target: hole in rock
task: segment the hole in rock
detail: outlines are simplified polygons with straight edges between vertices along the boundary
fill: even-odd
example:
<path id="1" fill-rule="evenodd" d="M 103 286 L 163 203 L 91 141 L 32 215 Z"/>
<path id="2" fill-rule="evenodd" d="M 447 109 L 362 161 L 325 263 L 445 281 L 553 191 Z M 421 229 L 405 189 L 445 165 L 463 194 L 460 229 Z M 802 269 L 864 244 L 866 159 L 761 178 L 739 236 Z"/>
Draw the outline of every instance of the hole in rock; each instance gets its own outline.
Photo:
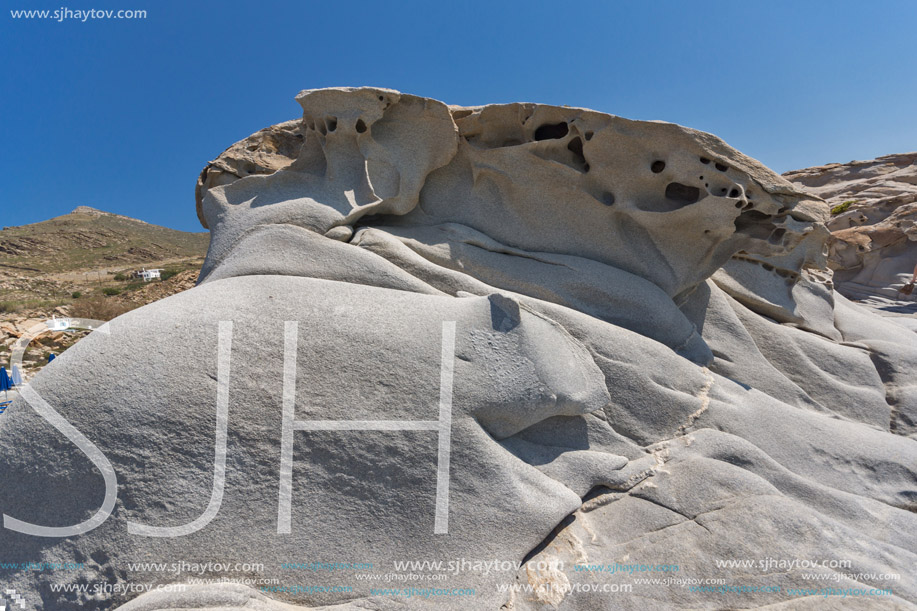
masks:
<path id="1" fill-rule="evenodd" d="M 739 190 L 735 188 L 733 188 L 730 192 L 728 197 L 733 198 L 735 198 L 739 196 Z"/>
<path id="2" fill-rule="evenodd" d="M 700 157 L 700 162 L 704 164 L 709 164 L 711 160 L 705 157 Z"/>
<path id="3" fill-rule="evenodd" d="M 768 263 L 763 263 L 762 265 L 765 270 L 770 271 L 774 271 L 774 266 Z"/>
<path id="4" fill-rule="evenodd" d="M 735 205 L 736 208 L 742 208 L 744 204 L 743 203 L 742 201 L 737 201 Z"/>
<path id="5" fill-rule="evenodd" d="M 379 94 L 378 98 L 380 101 L 384 101 L 384 96 L 380 95 Z"/>
<path id="6" fill-rule="evenodd" d="M 337 119 L 334 117 L 330 117 L 327 121 L 327 126 L 328 132 L 333 132 L 336 130 L 337 124 Z"/>
<path id="7" fill-rule="evenodd" d="M 584 171 L 588 171 L 588 165 L 586 162 L 583 151 L 583 142 L 581 138 L 577 137 L 571 139 L 567 146 L 567 149 L 572 152 L 576 159 L 576 161 L 584 166 Z"/>
<path id="8" fill-rule="evenodd" d="M 590 166 L 587 162 L 584 166 L 583 171 L 587 173 L 588 173 L 590 169 Z"/>
<path id="9" fill-rule="evenodd" d="M 303 134 L 296 134 L 295 137 L 299 140 L 304 140 L 304 138 Z"/>
<path id="10" fill-rule="evenodd" d="M 656 174 L 660 173 L 664 170 L 666 165 L 664 161 L 657 160 L 652 163 L 651 167 L 651 171 Z"/>
<path id="11" fill-rule="evenodd" d="M 720 192 L 724 194 L 727 192 L 727 187 L 726 189 L 725 187 L 720 189 Z"/>
<path id="12" fill-rule="evenodd" d="M 358 119 L 358 120 L 355 127 L 358 133 L 362 133 L 366 132 L 367 127 L 366 126 L 362 119 Z"/>
<path id="13" fill-rule="evenodd" d="M 774 228 L 771 220 L 771 216 L 756 210 L 749 210 L 741 213 L 735 220 L 734 224 L 737 231 L 742 232 L 751 237 L 757 239 L 765 240 L 769 238 Z"/>
<path id="14" fill-rule="evenodd" d="M 779 244 L 782 240 L 787 230 L 783 228 L 778 228 L 770 236 L 768 241 L 773 244 Z"/>
<path id="15" fill-rule="evenodd" d="M 755 205 L 751 202 L 749 202 L 745 204 L 743 209 L 748 210 L 753 208 L 754 206 Z"/>
<path id="16" fill-rule="evenodd" d="M 594 132 L 592 131 L 586 131 L 584 136 L 586 141 L 587 141 L 591 140 L 594 134 Z"/>
<path id="17" fill-rule="evenodd" d="M 782 207 L 778 210 L 778 214 L 784 214 L 789 211 L 789 207 L 784 207 L 786 206 Z"/>
<path id="18" fill-rule="evenodd" d="M 667 185 L 665 192 L 666 198 L 679 203 L 683 205 L 687 205 L 695 203 L 700 199 L 700 190 L 696 187 L 684 185 L 676 182 L 672 182 Z"/>
<path id="19" fill-rule="evenodd" d="M 559 139 L 565 137 L 569 131 L 568 123 L 562 122 L 555 124 L 546 124 L 539 127 L 535 130 L 534 139 L 537 141 L 552 139 Z"/>
<path id="20" fill-rule="evenodd" d="M 728 170 L 728 166 L 725 165 L 718 162 L 716 163 L 715 164 L 715 168 L 720 171 L 724 172 Z"/>
<path id="21" fill-rule="evenodd" d="M 612 206 L 615 202 L 615 197 L 613 193 L 607 191 L 602 194 L 601 200 L 604 205 L 608 206 Z"/>

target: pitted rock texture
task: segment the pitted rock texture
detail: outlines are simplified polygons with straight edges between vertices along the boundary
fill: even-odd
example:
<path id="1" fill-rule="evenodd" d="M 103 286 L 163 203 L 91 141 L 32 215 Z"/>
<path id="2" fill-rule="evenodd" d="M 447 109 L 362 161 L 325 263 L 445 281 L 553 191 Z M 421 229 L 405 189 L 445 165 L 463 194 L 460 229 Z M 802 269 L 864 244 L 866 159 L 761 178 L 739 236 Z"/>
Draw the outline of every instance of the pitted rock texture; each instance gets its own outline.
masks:
<path id="1" fill-rule="evenodd" d="M 863 298 L 877 295 L 902 300 L 917 301 L 917 292 L 907 295 L 900 291 L 903 285 L 911 281 L 917 267 L 917 153 L 886 155 L 873 160 L 820 166 L 787 172 L 784 176 L 790 181 L 823 198 L 831 205 L 834 213 L 826 225 L 831 231 L 829 264 L 834 271 L 839 290 L 850 297 Z"/>
<path id="2" fill-rule="evenodd" d="M 269 128 L 231 147 L 201 173 L 197 209 L 213 236 L 199 287 L 121 316 L 68 351 L 34 381 L 34 390 L 111 458 L 119 493 L 111 518 L 80 537 L 47 540 L 0 529 L 9 560 L 87 558 L 80 582 L 188 584 L 187 575 L 130 571 L 128 563 L 191 557 L 229 563 L 258 561 L 283 587 L 316 583 L 279 566 L 304 560 L 364 562 L 390 573 L 396 560 L 536 560 L 517 572 L 458 572 L 435 587 L 474 588 L 474 597 L 391 597 L 341 572 L 322 578 L 323 590 L 275 589 L 269 595 L 241 586 L 198 584 L 187 592 L 122 595 L 61 594 L 51 587 L 73 576 L 0 571 L 5 584 L 30 593 L 32 609 L 122 608 L 134 610 L 263 608 L 580 610 L 796 607 L 804 604 L 787 590 L 813 586 L 800 571 L 733 569 L 716 561 L 753 558 L 843 559 L 846 573 L 902 575 L 883 602 L 905 609 L 917 603 L 917 382 L 917 351 L 911 330 L 856 306 L 835 292 L 825 258 L 827 205 L 711 135 L 670 124 L 632 121 L 582 109 L 517 103 L 464 109 L 380 88 L 309 90 L 298 95 L 304 119 Z M 4 514 L 46 525 L 68 525 L 93 515 L 105 496 L 102 475 L 22 397 L 0 421 L 0 507 Z M 414 429 L 295 430 L 292 452 L 291 531 L 278 533 L 284 408 L 303 421 L 422 422 Z M 682 578 L 720 578 L 733 585 L 780 586 L 767 592 L 706 593 L 678 585 L 634 585 L 634 575 L 582 572 L 576 565 L 677 564 Z M 200 529 L 175 539 L 130 534 L 127 522 L 163 527 L 194 523 L 212 502 L 220 396 L 228 405 L 226 482 L 219 512 Z M 445 380 L 451 380 L 448 533 L 436 533 L 439 449 Z M 839 586 L 887 587 L 879 577 L 839 577 Z M 632 585 L 629 594 L 567 589 L 575 585 Z M 454 367 L 444 369 L 446 328 L 454 322 Z"/>
<path id="3" fill-rule="evenodd" d="M 286 167 L 270 179 L 277 188 L 328 194 L 316 206 L 295 197 L 296 210 L 310 209 L 309 215 L 287 209 L 285 222 L 339 235 L 368 213 L 401 216 L 400 223 L 412 226 L 455 222 L 479 231 L 508 246 L 530 251 L 590 258 L 649 280 L 673 296 L 689 290 L 715 271 L 735 252 L 764 257 L 788 252 L 828 214 L 823 204 L 711 135 L 671 124 L 633 121 L 592 111 L 531 104 L 494 105 L 480 108 L 447 107 L 442 103 L 386 90 L 306 90 L 297 98 L 304 109 L 302 148 L 289 160 L 272 156 L 272 167 Z M 221 223 L 202 275 L 206 279 L 239 235 L 259 223 L 267 194 L 260 190 L 265 177 L 257 177 L 211 192 L 205 187 L 231 180 L 239 172 L 226 175 L 225 167 L 238 166 L 237 151 L 261 147 L 267 133 L 288 133 L 290 123 L 264 130 L 230 149 L 201 173 L 198 208 L 207 225 Z M 561 200 L 567 221 L 555 222 Z"/>

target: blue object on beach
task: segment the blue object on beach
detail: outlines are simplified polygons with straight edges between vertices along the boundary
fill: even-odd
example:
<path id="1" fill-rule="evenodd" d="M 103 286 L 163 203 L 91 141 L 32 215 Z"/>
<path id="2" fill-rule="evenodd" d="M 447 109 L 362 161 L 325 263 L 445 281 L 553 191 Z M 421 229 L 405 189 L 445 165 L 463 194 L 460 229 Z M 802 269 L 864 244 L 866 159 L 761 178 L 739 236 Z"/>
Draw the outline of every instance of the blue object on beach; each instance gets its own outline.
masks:
<path id="1" fill-rule="evenodd" d="M 0 402 L 0 415 L 2 415 L 7 408 L 13 402 L 11 401 L 2 401 L 4 402 Z"/>
<path id="2" fill-rule="evenodd" d="M 6 367 L 0 367 L 0 391 L 7 391 L 11 389 L 12 385 L 11 380 L 5 368 Z"/>
<path id="3" fill-rule="evenodd" d="M 16 365 L 12 365 L 11 382 L 11 387 L 22 386 L 22 379 L 19 370 Z"/>
<path id="4" fill-rule="evenodd" d="M 51 363 L 56 357 L 57 356 L 53 353 L 50 353 L 48 357 L 48 363 Z"/>

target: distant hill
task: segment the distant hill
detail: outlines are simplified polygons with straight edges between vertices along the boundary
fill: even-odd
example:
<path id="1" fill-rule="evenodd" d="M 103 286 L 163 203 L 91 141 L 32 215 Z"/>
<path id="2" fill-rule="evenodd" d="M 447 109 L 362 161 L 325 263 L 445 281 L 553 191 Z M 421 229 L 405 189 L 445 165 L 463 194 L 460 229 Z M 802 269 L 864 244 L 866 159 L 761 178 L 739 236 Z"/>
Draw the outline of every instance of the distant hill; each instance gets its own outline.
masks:
<path id="1" fill-rule="evenodd" d="M 0 231 L 0 275 L 10 274 L 21 276 L 103 268 L 117 266 L 142 265 L 167 260 L 204 257 L 209 243 L 209 232 L 194 233 L 175 230 L 151 224 L 135 219 L 94 209 L 86 206 L 80 206 L 68 214 L 33 224 L 16 227 L 7 227 Z"/>
<path id="2" fill-rule="evenodd" d="M 45 221 L 17 227 L 7 227 L 0 231 L 0 362 L 7 363 L 13 345 L 21 335 L 39 321 L 56 315 L 108 320 L 124 312 L 193 287 L 209 244 L 209 234 L 178 231 L 81 205 L 68 214 Z M 23 360 L 23 374 L 27 379 L 46 364 L 49 353 L 59 354 L 86 334 L 82 333 L 56 333 L 30 346 Z M 144 282 L 132 274 L 142 268 L 163 270 L 159 281 Z"/>

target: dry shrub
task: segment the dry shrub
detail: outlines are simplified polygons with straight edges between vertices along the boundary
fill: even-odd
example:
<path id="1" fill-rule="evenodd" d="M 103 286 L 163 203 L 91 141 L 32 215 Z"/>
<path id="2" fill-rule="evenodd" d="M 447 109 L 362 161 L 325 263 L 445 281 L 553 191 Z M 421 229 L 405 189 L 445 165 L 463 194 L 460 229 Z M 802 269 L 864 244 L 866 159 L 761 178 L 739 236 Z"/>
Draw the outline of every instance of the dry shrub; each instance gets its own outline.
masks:
<path id="1" fill-rule="evenodd" d="M 84 318 L 107 321 L 117 317 L 133 309 L 134 306 L 98 295 L 94 295 L 75 300 L 72 305 L 70 311 L 70 316 L 78 318 Z"/>

